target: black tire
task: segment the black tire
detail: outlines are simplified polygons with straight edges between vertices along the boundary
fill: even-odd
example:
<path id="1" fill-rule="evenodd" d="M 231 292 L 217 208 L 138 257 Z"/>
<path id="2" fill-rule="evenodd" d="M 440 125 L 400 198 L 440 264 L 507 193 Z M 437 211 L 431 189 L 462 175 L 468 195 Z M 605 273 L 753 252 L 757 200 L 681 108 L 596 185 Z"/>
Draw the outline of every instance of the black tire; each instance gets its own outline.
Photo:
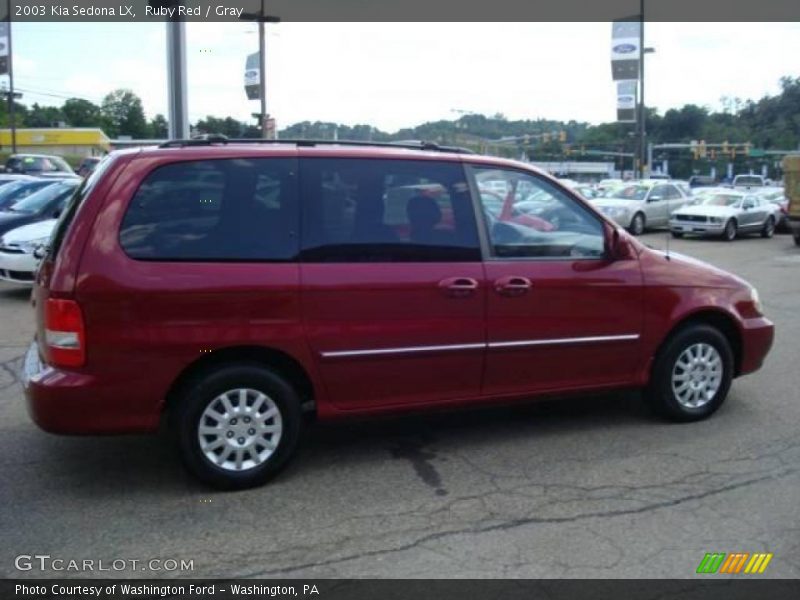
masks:
<path id="1" fill-rule="evenodd" d="M 794 242 L 796 246 L 800 246 L 800 233 L 798 233 L 793 235 Z"/>
<path id="2" fill-rule="evenodd" d="M 724 240 L 729 242 L 735 240 L 737 236 L 737 223 L 734 219 L 730 219 L 726 222 L 722 237 Z"/>
<path id="3" fill-rule="evenodd" d="M 726 337 L 717 329 L 708 325 L 694 324 L 686 326 L 672 334 L 658 351 L 651 375 L 651 379 L 645 391 L 645 398 L 654 410 L 670 420 L 682 422 L 696 421 L 706 418 L 712 414 L 721 406 L 728 394 L 733 376 L 734 360 L 733 353 Z M 673 388 L 672 377 L 678 360 L 685 351 L 697 344 L 705 344 L 713 347 L 717 352 L 722 364 L 721 379 L 713 397 L 698 407 L 688 407 L 680 402 Z"/>
<path id="4" fill-rule="evenodd" d="M 629 229 L 630 233 L 636 236 L 642 235 L 645 231 L 646 225 L 646 219 L 644 214 L 638 211 L 633 217 L 631 221 Z"/>
<path id="5" fill-rule="evenodd" d="M 294 388 L 281 376 L 257 363 L 237 363 L 222 367 L 188 384 L 181 395 L 173 412 L 171 426 L 177 438 L 183 461 L 188 470 L 202 481 L 220 489 L 242 489 L 262 485 L 277 474 L 287 463 L 294 453 L 301 435 L 304 422 L 300 400 Z M 279 413 L 280 423 L 280 434 L 275 448 L 260 464 L 239 471 L 219 466 L 207 458 L 200 446 L 198 429 L 205 410 L 225 392 L 241 389 L 263 393 L 267 398 L 264 403 L 271 401 Z M 254 427 L 241 435 L 256 432 L 252 437 L 248 435 L 246 443 L 255 452 L 264 451 L 269 447 L 262 442 Z M 235 409 L 241 410 L 241 401 L 237 395 L 229 398 Z M 244 404 L 255 405 L 256 394 L 248 392 Z M 220 449 L 220 455 L 232 451 L 233 439 Z M 274 428 L 278 417 L 271 417 L 268 424 Z M 245 418 L 238 413 L 242 421 L 236 423 L 237 427 L 244 427 Z M 227 432 L 218 436 L 223 441 L 228 436 Z M 226 428 L 233 420 L 222 422 Z M 206 425 L 210 423 L 205 417 Z"/>
<path id="6" fill-rule="evenodd" d="M 762 229 L 761 234 L 761 238 L 772 238 L 775 232 L 775 221 L 773 216 L 769 216 Z"/>
<path id="7" fill-rule="evenodd" d="M 673 238 L 683 238 L 684 236 L 684 232 L 672 231 L 671 234 Z"/>

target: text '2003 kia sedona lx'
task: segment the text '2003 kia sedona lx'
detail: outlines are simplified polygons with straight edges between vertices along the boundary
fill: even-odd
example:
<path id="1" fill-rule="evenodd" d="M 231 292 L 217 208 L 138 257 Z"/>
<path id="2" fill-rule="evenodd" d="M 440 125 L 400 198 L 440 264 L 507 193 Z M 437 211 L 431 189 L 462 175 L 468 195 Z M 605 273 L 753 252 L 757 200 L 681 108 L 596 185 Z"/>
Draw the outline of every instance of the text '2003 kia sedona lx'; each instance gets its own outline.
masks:
<path id="1" fill-rule="evenodd" d="M 252 144 L 214 139 L 111 154 L 82 184 L 59 220 L 34 282 L 37 336 L 26 358 L 24 383 L 31 416 L 45 430 L 58 433 L 103 434 L 154 431 L 165 416 L 188 468 L 207 483 L 230 488 L 253 486 L 273 476 L 293 454 L 309 413 L 319 418 L 468 405 L 622 388 L 644 388 L 647 401 L 668 418 L 685 421 L 705 418 L 722 405 L 733 378 L 758 370 L 773 341 L 773 326 L 762 314 L 756 289 L 737 277 L 690 258 L 650 250 L 552 178 L 525 164 L 428 145 L 412 147 L 310 143 Z"/>

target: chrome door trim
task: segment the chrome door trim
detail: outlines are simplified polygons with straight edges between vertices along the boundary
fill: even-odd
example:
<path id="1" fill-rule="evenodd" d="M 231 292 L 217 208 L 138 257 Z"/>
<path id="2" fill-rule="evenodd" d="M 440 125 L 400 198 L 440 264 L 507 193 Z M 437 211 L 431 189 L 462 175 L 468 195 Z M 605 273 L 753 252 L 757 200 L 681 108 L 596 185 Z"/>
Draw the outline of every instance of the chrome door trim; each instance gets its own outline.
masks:
<path id="1" fill-rule="evenodd" d="M 325 351 L 320 353 L 323 358 L 342 358 L 376 356 L 399 354 L 413 354 L 433 352 L 473 350 L 482 349 L 526 347 L 536 346 L 615 342 L 620 341 L 633 341 L 639 339 L 639 334 L 626 334 L 622 335 L 596 336 L 569 338 L 559 338 L 528 340 L 521 340 L 481 343 L 401 347 L 357 350 Z"/>
<path id="2" fill-rule="evenodd" d="M 600 343 L 620 341 L 631 341 L 639 339 L 639 334 L 627 334 L 623 335 L 596 336 L 569 338 L 560 338 L 529 340 L 521 340 L 498 342 L 489 342 L 488 348 L 507 348 L 537 346 L 550 345 L 581 344 L 586 343 Z"/>
<path id="3" fill-rule="evenodd" d="M 375 356 L 397 354 L 411 354 L 444 351 L 455 351 L 481 349 L 486 347 L 486 343 L 472 343 L 468 344 L 438 345 L 388 348 L 357 350 L 334 351 L 322 352 L 321 355 L 324 358 L 337 358 L 352 357 Z"/>

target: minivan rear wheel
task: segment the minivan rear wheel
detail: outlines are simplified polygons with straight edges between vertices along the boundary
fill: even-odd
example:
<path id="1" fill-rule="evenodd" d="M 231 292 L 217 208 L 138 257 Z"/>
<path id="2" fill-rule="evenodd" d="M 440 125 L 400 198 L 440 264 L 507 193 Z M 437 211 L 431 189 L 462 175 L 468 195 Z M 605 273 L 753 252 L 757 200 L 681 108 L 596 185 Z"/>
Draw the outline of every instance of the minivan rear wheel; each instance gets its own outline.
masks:
<path id="1" fill-rule="evenodd" d="M 286 464 L 296 449 L 303 423 L 299 397 L 291 385 L 278 374 L 257 364 L 243 363 L 223 367 L 191 383 L 180 398 L 174 417 L 174 423 L 184 463 L 193 474 L 206 483 L 222 489 L 240 489 L 261 485 L 277 474 Z"/>
<path id="2" fill-rule="evenodd" d="M 727 396 L 733 376 L 733 353 L 726 337 L 716 328 L 701 323 L 685 327 L 670 337 L 659 351 L 654 365 L 650 382 L 645 392 L 646 398 L 653 408 L 665 417 L 677 421 L 694 421 L 708 417 L 719 408 Z"/>

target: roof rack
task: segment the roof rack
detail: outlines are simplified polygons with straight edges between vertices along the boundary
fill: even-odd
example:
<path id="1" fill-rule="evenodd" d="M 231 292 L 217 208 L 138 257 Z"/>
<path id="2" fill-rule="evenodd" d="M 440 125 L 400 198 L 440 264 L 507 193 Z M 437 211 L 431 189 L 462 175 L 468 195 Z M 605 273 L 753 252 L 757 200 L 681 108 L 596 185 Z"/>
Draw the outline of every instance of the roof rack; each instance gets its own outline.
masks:
<path id="1" fill-rule="evenodd" d="M 174 148 L 215 145 L 240 144 L 282 144 L 295 145 L 299 147 L 329 146 L 333 145 L 340 146 L 398 148 L 465 154 L 475 154 L 472 150 L 462 147 L 442 145 L 432 142 L 425 141 L 413 142 L 380 142 L 345 140 L 282 139 L 240 138 L 230 138 L 221 134 L 207 134 L 189 139 L 180 139 L 170 140 L 159 145 L 158 148 Z"/>

